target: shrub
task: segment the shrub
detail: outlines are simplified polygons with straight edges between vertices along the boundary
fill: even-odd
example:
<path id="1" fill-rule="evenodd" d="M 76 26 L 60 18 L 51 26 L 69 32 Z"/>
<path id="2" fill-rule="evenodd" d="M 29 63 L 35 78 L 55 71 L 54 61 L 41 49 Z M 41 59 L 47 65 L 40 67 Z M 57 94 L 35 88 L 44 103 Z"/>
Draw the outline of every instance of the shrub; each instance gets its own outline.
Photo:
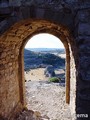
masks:
<path id="1" fill-rule="evenodd" d="M 60 82 L 61 79 L 57 77 L 51 77 L 51 79 L 50 77 L 48 81 L 51 82 L 57 83 Z"/>

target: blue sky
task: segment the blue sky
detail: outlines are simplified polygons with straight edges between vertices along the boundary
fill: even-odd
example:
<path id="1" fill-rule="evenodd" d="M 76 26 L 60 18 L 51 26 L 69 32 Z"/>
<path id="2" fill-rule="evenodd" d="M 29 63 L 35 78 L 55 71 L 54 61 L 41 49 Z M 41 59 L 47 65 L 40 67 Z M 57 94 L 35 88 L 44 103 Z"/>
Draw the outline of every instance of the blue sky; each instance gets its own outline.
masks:
<path id="1" fill-rule="evenodd" d="M 59 40 L 61 39 L 59 39 L 53 35 L 44 33 L 40 34 L 38 34 L 32 37 L 27 43 L 25 47 L 26 48 L 64 48 L 64 47 L 61 41 Z"/>

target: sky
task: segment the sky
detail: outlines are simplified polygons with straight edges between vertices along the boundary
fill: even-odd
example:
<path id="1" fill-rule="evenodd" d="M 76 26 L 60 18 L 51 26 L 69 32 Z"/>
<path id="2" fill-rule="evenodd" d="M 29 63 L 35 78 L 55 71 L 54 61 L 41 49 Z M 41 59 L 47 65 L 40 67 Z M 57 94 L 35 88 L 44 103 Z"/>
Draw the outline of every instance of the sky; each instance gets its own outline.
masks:
<path id="1" fill-rule="evenodd" d="M 53 35 L 45 33 L 42 33 L 40 34 L 35 35 L 31 38 L 30 39 L 27 43 L 25 47 L 26 48 L 64 48 L 63 43 L 60 41 L 61 40 Z"/>

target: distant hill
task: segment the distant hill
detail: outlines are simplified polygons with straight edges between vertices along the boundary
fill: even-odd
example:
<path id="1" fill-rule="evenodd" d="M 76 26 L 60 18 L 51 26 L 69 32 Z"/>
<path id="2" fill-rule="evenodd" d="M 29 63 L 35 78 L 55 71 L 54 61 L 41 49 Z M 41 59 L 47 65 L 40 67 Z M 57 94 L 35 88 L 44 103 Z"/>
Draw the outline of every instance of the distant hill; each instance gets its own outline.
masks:
<path id="1" fill-rule="evenodd" d="M 58 48 L 28 48 L 26 49 L 31 51 L 38 52 L 51 52 L 49 51 L 54 52 L 52 51 L 56 52 L 60 52 L 65 53 L 65 49 L 61 48 L 60 49 Z"/>
<path id="2" fill-rule="evenodd" d="M 28 69 L 40 67 L 41 65 L 45 66 L 46 65 L 53 65 L 54 67 L 65 66 L 65 59 L 57 56 L 53 54 L 47 52 L 45 53 L 40 52 L 36 52 L 25 49 L 24 52 L 24 60 L 25 70 L 29 70 Z"/>

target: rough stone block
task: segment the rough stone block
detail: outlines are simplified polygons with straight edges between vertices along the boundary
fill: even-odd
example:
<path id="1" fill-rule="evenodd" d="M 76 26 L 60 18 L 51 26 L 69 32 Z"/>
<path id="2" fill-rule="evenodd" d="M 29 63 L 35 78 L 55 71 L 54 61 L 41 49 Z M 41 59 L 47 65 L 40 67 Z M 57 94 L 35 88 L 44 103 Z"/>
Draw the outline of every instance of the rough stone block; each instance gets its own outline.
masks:
<path id="1" fill-rule="evenodd" d="M 79 66 L 78 64 L 79 68 L 79 78 L 82 80 L 86 81 L 90 81 L 90 66 L 89 68 L 90 64 L 89 60 L 90 62 L 90 57 L 88 57 L 82 56 L 79 60 Z"/>
<path id="2" fill-rule="evenodd" d="M 38 8 L 37 10 L 36 8 L 36 17 L 39 18 L 43 18 L 45 11 L 46 10 L 42 9 Z"/>
<path id="3" fill-rule="evenodd" d="M 21 1 L 23 0 L 10 0 L 9 2 L 10 6 L 20 6 L 21 5 Z"/>
<path id="4" fill-rule="evenodd" d="M 79 51 L 79 55 L 81 55 L 81 56 L 85 54 L 86 56 L 90 56 L 90 37 L 89 36 L 79 36 L 79 37 L 77 37 L 76 42 L 77 42 L 78 50 Z M 81 55 L 82 54 L 82 55 Z"/>
<path id="5" fill-rule="evenodd" d="M 90 35 L 90 24 L 88 23 L 79 23 L 78 28 L 78 35 L 85 35 L 83 36 L 87 35 Z"/>
<path id="6" fill-rule="evenodd" d="M 82 10 L 78 11 L 77 17 L 76 17 L 75 21 L 76 23 L 81 22 L 87 23 L 85 22 L 90 22 L 90 10 L 88 9 L 86 10 Z"/>
<path id="7" fill-rule="evenodd" d="M 5 66 L 4 64 L 0 64 L 0 70 L 2 70 L 6 67 Z"/>

